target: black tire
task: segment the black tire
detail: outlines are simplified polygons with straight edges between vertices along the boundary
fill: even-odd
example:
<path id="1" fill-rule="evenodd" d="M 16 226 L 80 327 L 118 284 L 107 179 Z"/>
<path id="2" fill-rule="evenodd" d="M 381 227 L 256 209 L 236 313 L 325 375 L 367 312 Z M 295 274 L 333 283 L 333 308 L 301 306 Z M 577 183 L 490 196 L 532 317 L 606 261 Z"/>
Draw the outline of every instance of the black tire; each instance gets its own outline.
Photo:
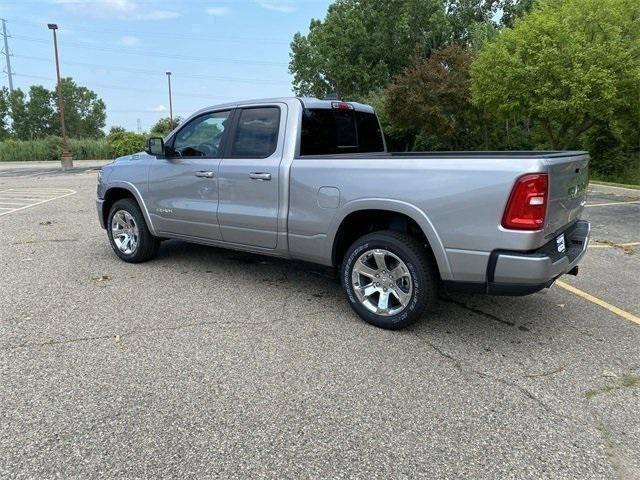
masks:
<path id="1" fill-rule="evenodd" d="M 107 231 L 109 240 L 112 247 L 117 256 L 123 260 L 130 263 L 139 263 L 147 261 L 153 258 L 157 255 L 160 244 L 160 240 L 152 235 L 149 230 L 143 215 L 137 203 L 134 199 L 126 198 L 117 201 L 113 204 L 109 212 L 107 224 Z M 138 228 L 138 241 L 137 246 L 134 251 L 128 254 L 119 249 L 114 240 L 111 226 L 114 215 L 121 210 L 129 213 L 133 218 Z"/>
<path id="2" fill-rule="evenodd" d="M 394 330 L 406 327 L 417 321 L 425 310 L 433 306 L 437 297 L 438 283 L 437 272 L 432 258 L 421 243 L 415 238 L 404 233 L 392 231 L 379 231 L 364 236 L 355 241 L 346 252 L 341 268 L 341 281 L 349 303 L 356 313 L 367 322 L 381 328 Z M 351 280 L 354 265 L 358 258 L 366 252 L 375 249 L 384 249 L 394 254 L 405 263 L 413 285 L 411 296 L 404 309 L 393 315 L 379 315 L 369 310 L 356 296 Z"/>

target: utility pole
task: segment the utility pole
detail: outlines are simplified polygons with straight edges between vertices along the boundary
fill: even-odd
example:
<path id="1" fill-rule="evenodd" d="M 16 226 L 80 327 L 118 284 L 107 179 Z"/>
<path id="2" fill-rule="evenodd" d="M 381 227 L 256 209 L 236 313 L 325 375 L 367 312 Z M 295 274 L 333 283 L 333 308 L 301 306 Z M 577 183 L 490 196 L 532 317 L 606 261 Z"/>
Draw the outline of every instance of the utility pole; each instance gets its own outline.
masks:
<path id="1" fill-rule="evenodd" d="M 137 132 L 138 134 L 142 133 L 141 120 L 140 118 L 137 118 Z"/>
<path id="2" fill-rule="evenodd" d="M 8 76 L 9 90 L 10 94 L 13 90 L 13 72 L 11 66 L 10 59 L 10 55 L 8 43 L 8 36 L 6 28 L 6 19 L 0 19 L 2 23 L 2 33 L 4 40 L 4 50 L 6 66 L 6 72 Z"/>
<path id="3" fill-rule="evenodd" d="M 173 124 L 172 103 L 171 82 L 171 73 L 172 72 L 168 71 L 166 73 L 168 81 L 169 102 L 170 117 L 170 130 L 173 130 Z"/>
<path id="4" fill-rule="evenodd" d="M 63 144 L 63 150 L 61 160 L 61 164 L 62 170 L 73 168 L 73 161 L 71 153 L 69 151 L 67 135 L 64 117 L 64 104 L 62 96 L 62 92 L 58 54 L 56 30 L 58 29 L 57 24 L 47 24 L 48 28 L 53 32 L 54 47 L 57 79 L 57 99 L 60 121 Z"/>

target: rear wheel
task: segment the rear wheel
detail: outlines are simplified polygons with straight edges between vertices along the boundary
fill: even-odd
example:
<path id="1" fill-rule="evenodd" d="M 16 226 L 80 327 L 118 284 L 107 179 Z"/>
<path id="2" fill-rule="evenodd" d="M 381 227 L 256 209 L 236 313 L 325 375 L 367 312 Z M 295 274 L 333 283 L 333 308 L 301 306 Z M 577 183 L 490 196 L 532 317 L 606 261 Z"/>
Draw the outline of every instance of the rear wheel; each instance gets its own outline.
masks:
<path id="1" fill-rule="evenodd" d="M 112 205 L 109 213 L 107 227 L 108 236 L 113 250 L 122 260 L 132 263 L 144 262 L 156 256 L 160 243 L 159 239 L 153 236 L 148 229 L 143 215 L 137 203 L 132 199 L 120 199 Z"/>
<path id="2" fill-rule="evenodd" d="M 376 326 L 388 329 L 401 329 L 411 324 L 419 318 L 425 309 L 433 305 L 437 295 L 437 276 L 433 262 L 420 242 L 410 235 L 393 231 L 381 231 L 369 234 L 358 239 L 348 250 L 342 265 L 341 274 L 342 283 L 351 306 L 364 320 Z"/>

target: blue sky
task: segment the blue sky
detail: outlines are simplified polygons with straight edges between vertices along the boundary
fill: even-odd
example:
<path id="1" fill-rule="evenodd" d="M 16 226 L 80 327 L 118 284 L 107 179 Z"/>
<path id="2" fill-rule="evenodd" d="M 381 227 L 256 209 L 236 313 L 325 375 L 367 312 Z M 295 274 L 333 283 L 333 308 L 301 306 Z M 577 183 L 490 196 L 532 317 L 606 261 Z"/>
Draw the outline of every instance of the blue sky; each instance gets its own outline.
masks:
<path id="1" fill-rule="evenodd" d="M 307 32 L 311 18 L 323 18 L 330 0 L 29 0 L 1 0 L 0 17 L 7 19 L 14 85 L 26 91 L 33 83 L 55 88 L 55 71 L 51 33 L 45 24 L 58 23 L 62 76 L 72 76 L 78 83 L 96 91 L 107 105 L 107 127 L 118 125 L 137 131 L 139 118 L 143 132 L 159 118 L 168 115 L 168 103 L 166 70 L 172 71 L 173 106 L 174 115 L 185 116 L 204 106 L 240 99 L 291 95 L 291 77 L 288 72 L 289 44 L 295 32 Z M 7 74 L 1 74 L 0 85 L 8 86 Z M 3 56 L 0 62 L 4 71 Z"/>

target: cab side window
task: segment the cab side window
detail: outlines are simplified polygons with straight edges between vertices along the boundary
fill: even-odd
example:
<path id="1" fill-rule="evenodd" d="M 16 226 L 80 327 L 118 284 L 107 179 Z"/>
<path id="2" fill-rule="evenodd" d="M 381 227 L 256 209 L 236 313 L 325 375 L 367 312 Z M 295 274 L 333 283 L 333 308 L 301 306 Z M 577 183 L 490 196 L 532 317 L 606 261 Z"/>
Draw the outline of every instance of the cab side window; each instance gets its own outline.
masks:
<path id="1" fill-rule="evenodd" d="M 222 141 L 226 130 L 229 123 L 230 111 L 223 111 L 203 115 L 194 119 L 177 132 L 173 144 L 173 149 L 176 156 L 187 157 L 219 158 L 222 154 Z"/>
<path id="2" fill-rule="evenodd" d="M 275 152 L 277 144 L 280 119 L 280 109 L 277 107 L 263 107 L 259 108 L 251 108 L 241 109 L 232 145 L 231 156 L 237 158 L 266 158 Z"/>

